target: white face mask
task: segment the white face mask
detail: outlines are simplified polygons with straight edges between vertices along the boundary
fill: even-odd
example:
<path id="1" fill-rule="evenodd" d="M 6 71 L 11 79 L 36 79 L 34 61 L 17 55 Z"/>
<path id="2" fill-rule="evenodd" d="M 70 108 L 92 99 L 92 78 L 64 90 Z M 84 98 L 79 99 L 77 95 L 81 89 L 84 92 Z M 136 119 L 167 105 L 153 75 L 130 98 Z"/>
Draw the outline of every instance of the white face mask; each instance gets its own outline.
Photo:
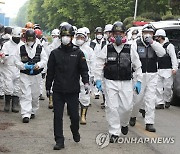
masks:
<path id="1" fill-rule="evenodd" d="M 133 34 L 132 37 L 133 40 L 137 38 L 137 35 L 135 34 Z"/>
<path id="2" fill-rule="evenodd" d="M 71 37 L 67 36 L 64 36 L 61 38 L 62 42 L 63 45 L 68 45 L 71 41 Z"/>
<path id="3" fill-rule="evenodd" d="M 148 38 L 152 38 L 152 35 L 148 34 L 147 34 L 143 35 L 144 40 L 145 39 Z"/>
<path id="4" fill-rule="evenodd" d="M 77 41 L 76 39 L 76 43 L 79 47 L 80 46 L 84 44 L 84 40 L 78 39 Z"/>
<path id="5" fill-rule="evenodd" d="M 99 34 L 95 36 L 97 37 L 96 38 L 99 40 L 101 40 L 103 37 L 103 35 Z"/>
<path id="6" fill-rule="evenodd" d="M 33 46 L 34 42 L 27 42 L 27 45 L 31 47 Z"/>

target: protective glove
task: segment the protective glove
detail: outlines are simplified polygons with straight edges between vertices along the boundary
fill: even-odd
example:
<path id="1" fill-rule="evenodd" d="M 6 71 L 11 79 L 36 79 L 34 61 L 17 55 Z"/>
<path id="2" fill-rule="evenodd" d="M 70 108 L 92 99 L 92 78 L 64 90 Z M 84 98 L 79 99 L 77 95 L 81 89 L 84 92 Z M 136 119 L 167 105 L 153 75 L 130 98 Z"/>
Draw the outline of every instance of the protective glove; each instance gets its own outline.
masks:
<path id="1" fill-rule="evenodd" d="M 84 94 L 88 94 L 90 90 L 89 84 L 87 82 L 84 86 L 86 93 Z"/>
<path id="2" fill-rule="evenodd" d="M 141 82 L 139 81 L 137 81 L 134 87 L 134 88 L 138 95 L 140 93 L 141 89 Z"/>
<path id="3" fill-rule="evenodd" d="M 25 63 L 24 68 L 28 70 L 32 70 L 34 67 L 34 65 L 30 65 L 27 63 Z"/>
<path id="4" fill-rule="evenodd" d="M 96 86 L 99 91 L 102 91 L 102 84 L 101 80 L 97 80 L 96 82 Z"/>
<path id="5" fill-rule="evenodd" d="M 30 74 L 33 74 L 34 66 L 35 65 L 30 65 L 27 63 L 24 65 L 25 69 L 30 70 Z"/>
<path id="6" fill-rule="evenodd" d="M 145 37 L 145 42 L 151 44 L 153 43 L 153 38 L 151 37 L 147 37 L 146 39 Z"/>
<path id="7" fill-rule="evenodd" d="M 51 94 L 50 90 L 46 90 L 46 96 L 49 98 Z"/>

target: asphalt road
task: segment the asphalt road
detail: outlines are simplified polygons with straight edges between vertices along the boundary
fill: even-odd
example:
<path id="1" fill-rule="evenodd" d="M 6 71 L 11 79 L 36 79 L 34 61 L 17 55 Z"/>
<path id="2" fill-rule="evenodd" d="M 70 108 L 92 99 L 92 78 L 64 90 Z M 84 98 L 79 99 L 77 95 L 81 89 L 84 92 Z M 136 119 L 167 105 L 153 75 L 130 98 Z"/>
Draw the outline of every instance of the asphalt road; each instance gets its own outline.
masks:
<path id="1" fill-rule="evenodd" d="M 170 109 L 156 110 L 156 121 L 155 126 L 157 131 L 156 133 L 152 133 L 145 131 L 145 127 L 143 119 L 140 114 L 137 120 L 137 123 L 135 127 L 129 127 L 129 132 L 127 136 L 122 136 L 118 142 L 113 144 L 111 143 L 107 146 L 103 148 L 97 145 L 96 140 L 96 136 L 101 133 L 107 133 L 108 127 L 105 116 L 105 111 L 100 108 L 100 104 L 103 98 L 96 100 L 92 98 L 91 100 L 92 106 L 89 108 L 87 116 L 87 125 L 82 126 L 82 124 L 80 128 L 81 140 L 78 144 L 73 141 L 69 126 L 70 125 L 70 121 L 65 108 L 64 117 L 64 128 L 65 144 L 65 148 L 60 151 L 54 151 L 53 149 L 54 143 L 55 145 L 53 134 L 53 112 L 47 108 L 48 104 L 48 100 L 40 101 L 40 108 L 38 113 L 35 119 L 31 120 L 29 124 L 23 124 L 21 118 L 20 113 L 3 113 L 3 102 L 4 101 L 0 100 L 0 153 L 25 154 L 52 154 L 56 153 L 67 154 L 73 153 L 74 154 L 140 154 L 179 154 L 180 148 L 180 107 L 175 107 L 171 106 Z M 145 139 L 148 142 L 144 142 Z"/>

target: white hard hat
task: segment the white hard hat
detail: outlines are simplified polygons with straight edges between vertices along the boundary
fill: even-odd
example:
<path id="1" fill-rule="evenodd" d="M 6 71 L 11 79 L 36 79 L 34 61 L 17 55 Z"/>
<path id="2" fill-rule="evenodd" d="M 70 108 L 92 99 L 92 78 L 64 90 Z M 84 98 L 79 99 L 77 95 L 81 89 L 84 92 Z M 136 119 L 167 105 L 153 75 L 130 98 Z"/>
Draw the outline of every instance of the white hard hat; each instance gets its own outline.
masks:
<path id="1" fill-rule="evenodd" d="M 142 32 L 154 32 L 155 30 L 154 26 L 150 24 L 147 24 L 143 26 Z"/>
<path id="2" fill-rule="evenodd" d="M 166 32 L 162 29 L 158 29 L 155 34 L 155 36 L 161 36 L 166 37 Z"/>
<path id="3" fill-rule="evenodd" d="M 85 36 L 85 39 L 87 37 L 87 33 L 84 28 L 79 28 L 76 33 L 76 37 L 79 33 L 80 34 Z"/>
<path id="4" fill-rule="evenodd" d="M 89 34 L 90 34 L 90 32 L 89 28 L 85 27 L 83 27 L 86 33 Z"/>
<path id="5" fill-rule="evenodd" d="M 104 32 L 108 32 L 113 30 L 112 29 L 113 25 L 111 24 L 107 24 L 104 29 Z"/>
<path id="6" fill-rule="evenodd" d="M 51 33 L 52 36 L 59 36 L 60 34 L 60 33 L 59 29 L 54 29 Z"/>
<path id="7" fill-rule="evenodd" d="M 12 29 L 12 37 L 21 37 L 22 28 L 18 27 L 16 27 Z"/>

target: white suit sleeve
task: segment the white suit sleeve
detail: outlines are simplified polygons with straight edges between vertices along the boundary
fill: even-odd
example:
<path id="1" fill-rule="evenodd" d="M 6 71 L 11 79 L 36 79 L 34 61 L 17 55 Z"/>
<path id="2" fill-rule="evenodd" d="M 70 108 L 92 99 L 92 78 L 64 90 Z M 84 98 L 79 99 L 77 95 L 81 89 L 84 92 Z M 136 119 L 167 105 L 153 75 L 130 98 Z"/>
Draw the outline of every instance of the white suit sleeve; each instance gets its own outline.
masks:
<path id="1" fill-rule="evenodd" d="M 155 41 L 153 41 L 153 44 L 152 42 L 151 46 L 154 50 L 155 51 L 157 56 L 159 57 L 163 57 L 166 53 L 166 52 L 162 45 L 159 43 Z"/>
<path id="2" fill-rule="evenodd" d="M 178 61 L 176 56 L 175 49 L 173 44 L 169 44 L 167 47 L 167 52 L 171 58 L 172 68 L 173 70 L 177 70 L 178 68 Z"/>
<path id="3" fill-rule="evenodd" d="M 21 70 L 25 70 L 24 65 L 24 64 L 21 60 L 20 54 L 17 54 L 15 57 L 15 64 L 17 68 Z"/>
<path id="4" fill-rule="evenodd" d="M 44 68 L 47 64 L 48 58 L 46 53 L 43 47 L 41 53 L 40 58 L 41 58 L 40 62 L 37 63 L 37 64 L 40 68 Z"/>
<path id="5" fill-rule="evenodd" d="M 92 70 L 96 67 L 94 66 L 95 64 L 94 60 L 95 62 L 95 55 L 93 49 L 89 48 L 91 56 L 90 54 L 90 66 L 89 70 L 90 74 L 90 78 L 92 76 L 94 76 L 94 71 Z"/>
<path id="6" fill-rule="evenodd" d="M 142 81 L 143 76 L 141 66 L 142 66 L 139 56 L 137 52 L 137 44 L 135 41 L 131 46 L 131 51 L 130 52 L 131 58 L 132 66 L 137 76 L 137 81 L 143 82 Z"/>
<path id="7" fill-rule="evenodd" d="M 105 45 L 101 51 L 96 54 L 98 55 L 95 55 L 94 66 L 94 77 L 95 81 L 98 80 L 102 80 L 103 70 L 104 66 L 107 56 L 107 44 L 106 47 Z"/>

